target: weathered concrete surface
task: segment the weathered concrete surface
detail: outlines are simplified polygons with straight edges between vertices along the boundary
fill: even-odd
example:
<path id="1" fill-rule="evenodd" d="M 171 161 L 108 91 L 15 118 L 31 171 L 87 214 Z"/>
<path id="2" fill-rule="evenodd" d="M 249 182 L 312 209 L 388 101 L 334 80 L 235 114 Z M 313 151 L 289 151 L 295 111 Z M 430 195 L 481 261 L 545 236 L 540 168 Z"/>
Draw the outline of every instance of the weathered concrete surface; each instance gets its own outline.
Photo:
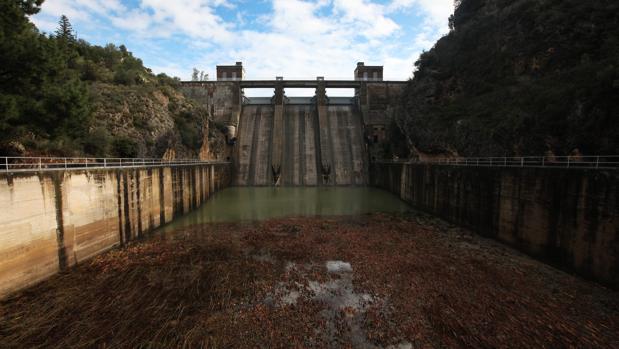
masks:
<path id="1" fill-rule="evenodd" d="M 229 125 L 238 126 L 242 102 L 242 93 L 238 81 L 204 81 L 200 82 L 184 83 L 181 87 L 181 91 L 188 97 L 193 99 L 209 110 L 215 121 Z"/>
<path id="2" fill-rule="evenodd" d="M 271 185 L 297 186 L 336 185 L 364 185 L 368 184 L 367 165 L 367 157 L 361 117 L 353 105 L 336 105 L 287 104 L 283 105 L 244 105 L 238 136 L 238 149 L 235 158 L 237 168 L 234 183 L 241 186 L 250 185 L 266 186 Z"/>
<path id="3" fill-rule="evenodd" d="M 332 153 L 331 157 L 332 161 L 330 165 L 331 173 L 333 184 L 340 185 L 364 185 L 368 183 L 367 174 L 367 155 L 365 149 L 365 143 L 363 137 L 363 128 L 360 116 L 355 111 L 355 107 L 351 105 L 344 105 L 342 106 L 329 106 L 327 110 L 328 118 L 328 125 L 319 125 L 329 129 L 330 140 L 331 144 L 330 148 Z"/>
<path id="4" fill-rule="evenodd" d="M 57 240 L 57 219 L 55 190 L 53 177 L 41 177 L 35 176 L 12 178 L 10 182 L 5 178 L 0 179 L 0 295 L 15 289 L 26 286 L 51 275 L 58 271 L 59 265 L 59 246 Z"/>
<path id="5" fill-rule="evenodd" d="M 270 105 L 253 105 L 244 107 L 238 135 L 238 143 L 237 153 L 235 157 L 236 163 L 236 171 L 235 184 L 243 186 L 248 185 L 253 185 L 264 186 L 272 184 L 271 155 L 273 127 L 274 121 L 274 108 Z"/>
<path id="6" fill-rule="evenodd" d="M 372 184 L 395 193 L 415 207 L 456 223 L 472 228 L 485 236 L 493 237 L 531 255 L 567 270 L 574 271 L 585 277 L 594 279 L 615 288 L 619 288 L 619 174 L 615 171 L 605 171 L 541 168 L 490 168 L 411 164 L 373 164 L 370 171 Z"/>
<path id="7" fill-rule="evenodd" d="M 398 99 L 406 85 L 398 82 L 383 82 L 368 82 L 363 84 L 356 92 L 365 126 L 378 125 L 388 125 L 391 119 L 393 111 L 393 106 L 397 105 Z"/>
<path id="8" fill-rule="evenodd" d="M 228 185 L 230 180 L 230 165 L 216 165 L 205 165 L 132 169 L 53 172 L 14 175 L 0 174 L 0 298 L 12 292 L 37 282 L 64 269 L 126 242 L 135 239 L 172 220 L 174 216 L 186 213 L 200 205 L 215 191 Z"/>
<path id="9" fill-rule="evenodd" d="M 214 120 L 228 127 L 227 137 L 231 140 L 236 138 L 237 146 L 234 150 L 235 174 L 234 184 L 239 185 L 257 185 L 262 186 L 275 185 L 298 186 L 333 185 L 368 185 L 368 159 L 384 153 L 382 143 L 368 146 L 367 141 L 377 134 L 383 135 L 376 141 L 384 141 L 385 128 L 390 124 L 393 114 L 392 106 L 400 95 L 406 83 L 390 81 L 327 81 L 318 79 L 310 81 L 207 81 L 183 82 L 182 92 L 208 109 Z M 244 87 L 275 87 L 275 94 L 271 100 L 272 105 L 243 105 L 243 91 Z M 355 100 L 346 105 L 329 101 L 325 88 L 330 86 L 355 88 Z M 304 87 L 317 88 L 313 101 L 305 104 L 285 97 L 285 87 Z"/>

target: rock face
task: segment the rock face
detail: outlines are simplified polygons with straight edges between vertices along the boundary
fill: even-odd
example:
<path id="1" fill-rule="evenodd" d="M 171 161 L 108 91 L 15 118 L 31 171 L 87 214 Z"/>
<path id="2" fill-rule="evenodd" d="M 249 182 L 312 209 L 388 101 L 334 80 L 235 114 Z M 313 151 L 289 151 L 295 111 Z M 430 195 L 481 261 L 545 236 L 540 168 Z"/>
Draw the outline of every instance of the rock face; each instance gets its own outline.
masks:
<path id="1" fill-rule="evenodd" d="M 93 128 L 93 132 L 101 132 L 114 139 L 111 144 L 103 153 L 109 155 L 134 157 L 177 158 L 192 158 L 211 159 L 224 158 L 225 146 L 225 136 L 213 123 L 210 111 L 185 98 L 180 92 L 169 86 L 127 86 L 97 83 L 91 86 L 96 124 Z M 118 145 L 118 140 L 128 140 L 128 153 L 123 154 L 126 150 Z"/>
<path id="2" fill-rule="evenodd" d="M 540 155 L 547 151 L 559 155 L 567 155 L 576 149 L 585 154 L 617 153 L 619 126 L 614 117 L 619 114 L 619 96 L 619 2 L 613 1 L 545 0 L 460 0 L 450 22 L 451 32 L 437 42 L 433 49 L 422 54 L 416 64 L 417 70 L 401 101 L 398 123 L 418 150 L 427 153 L 456 153 L 469 156 Z"/>

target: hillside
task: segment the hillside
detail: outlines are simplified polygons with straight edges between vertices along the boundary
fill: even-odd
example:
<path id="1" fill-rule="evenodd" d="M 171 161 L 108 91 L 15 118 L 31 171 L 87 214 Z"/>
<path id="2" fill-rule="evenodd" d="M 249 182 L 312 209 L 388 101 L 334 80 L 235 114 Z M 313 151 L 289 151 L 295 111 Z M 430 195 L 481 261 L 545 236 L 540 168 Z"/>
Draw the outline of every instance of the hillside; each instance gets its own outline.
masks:
<path id="1" fill-rule="evenodd" d="M 197 158 L 210 159 L 223 156 L 225 150 L 224 137 L 210 118 L 207 111 L 182 95 L 175 87 L 150 85 L 136 87 L 108 83 L 96 82 L 90 84 L 89 88 L 92 99 L 93 121 L 88 133 L 90 137 L 83 144 L 85 153 L 99 156 L 110 155 L 128 157 L 136 157 Z"/>
<path id="2" fill-rule="evenodd" d="M 409 149 L 427 153 L 478 156 L 561 154 L 579 153 L 588 154 L 619 154 L 619 23 L 619 2 L 612 0 L 586 1 L 574 0 L 457 0 L 455 14 L 450 20 L 451 32 L 437 42 L 434 48 L 422 54 L 416 65 L 417 69 L 402 98 L 396 122 L 407 137 Z"/>
<path id="3" fill-rule="evenodd" d="M 41 34 L 27 17 L 39 11 L 42 1 L 37 0 L 17 1 L 0 2 L 0 11 L 3 15 L 0 24 L 0 98 L 0 134 L 0 154 L 16 156 L 86 156 L 109 157 L 194 157 L 211 158 L 224 155 L 224 137 L 210 120 L 208 112 L 182 95 L 178 90 L 178 81 L 163 74 L 156 75 L 122 45 L 95 46 L 76 37 L 67 18 L 62 16 L 56 32 L 51 35 Z"/>

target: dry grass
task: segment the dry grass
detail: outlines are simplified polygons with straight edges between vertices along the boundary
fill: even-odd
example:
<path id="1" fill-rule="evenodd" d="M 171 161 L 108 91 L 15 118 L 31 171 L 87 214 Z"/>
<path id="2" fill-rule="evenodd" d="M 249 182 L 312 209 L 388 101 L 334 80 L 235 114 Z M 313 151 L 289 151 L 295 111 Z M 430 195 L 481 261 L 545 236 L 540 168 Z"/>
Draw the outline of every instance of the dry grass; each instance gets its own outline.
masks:
<path id="1" fill-rule="evenodd" d="M 284 219 L 244 225 L 226 224 L 198 227 L 133 245 L 122 250 L 113 251 L 14 296 L 0 304 L 0 346 L 9 348 L 126 347 L 204 347 L 213 348 L 274 347 L 386 347 L 400 344 L 404 347 L 559 347 L 606 348 L 619 346 L 619 298 L 617 293 L 558 271 L 493 242 L 421 217 L 405 218 L 381 215 L 358 218 L 317 219 L 308 218 Z M 328 273 L 324 264 L 331 259 L 349 262 L 354 270 L 351 274 Z M 331 298 L 317 297 L 316 285 L 345 285 L 328 293 Z M 366 302 L 357 301 L 357 295 L 366 295 Z"/>

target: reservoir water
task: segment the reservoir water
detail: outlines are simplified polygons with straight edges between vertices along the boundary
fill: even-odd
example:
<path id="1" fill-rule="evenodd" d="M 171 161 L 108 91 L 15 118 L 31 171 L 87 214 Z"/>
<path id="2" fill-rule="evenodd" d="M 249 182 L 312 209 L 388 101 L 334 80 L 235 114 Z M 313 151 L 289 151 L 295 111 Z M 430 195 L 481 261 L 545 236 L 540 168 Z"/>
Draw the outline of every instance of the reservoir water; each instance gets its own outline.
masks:
<path id="1" fill-rule="evenodd" d="M 193 225 L 222 222 L 232 222 L 253 221 L 296 216 L 331 216 L 358 215 L 375 212 L 398 213 L 409 211 L 410 207 L 396 196 L 388 192 L 379 189 L 366 187 L 231 187 L 214 194 L 204 205 L 188 214 L 177 218 L 172 222 L 161 229 L 166 232 Z"/>

